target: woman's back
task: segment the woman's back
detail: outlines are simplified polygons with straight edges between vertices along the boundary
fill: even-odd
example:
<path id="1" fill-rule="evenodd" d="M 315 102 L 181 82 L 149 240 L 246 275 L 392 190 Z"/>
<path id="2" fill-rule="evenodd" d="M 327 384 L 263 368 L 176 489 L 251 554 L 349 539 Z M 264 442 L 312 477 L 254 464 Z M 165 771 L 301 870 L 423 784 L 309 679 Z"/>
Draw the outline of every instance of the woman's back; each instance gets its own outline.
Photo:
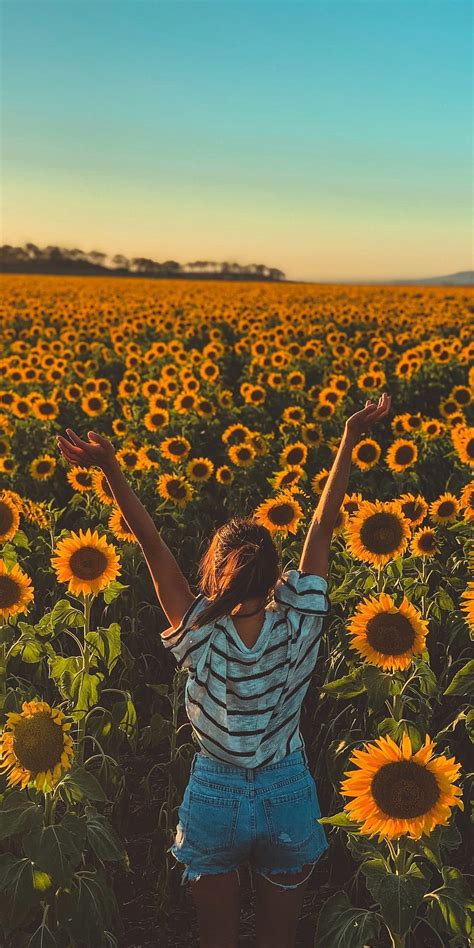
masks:
<path id="1" fill-rule="evenodd" d="M 249 768 L 274 763 L 303 746 L 299 728 L 301 705 L 307 690 L 317 657 L 323 620 L 328 611 L 327 582 L 321 577 L 290 568 L 275 585 L 273 602 L 266 608 L 263 621 L 259 615 L 250 628 L 250 621 L 226 616 L 194 630 L 186 628 L 209 603 L 203 595 L 197 597 L 178 628 L 161 634 L 163 643 L 173 651 L 179 666 L 188 668 L 189 676 L 186 685 L 186 709 L 201 752 L 220 761 Z"/>

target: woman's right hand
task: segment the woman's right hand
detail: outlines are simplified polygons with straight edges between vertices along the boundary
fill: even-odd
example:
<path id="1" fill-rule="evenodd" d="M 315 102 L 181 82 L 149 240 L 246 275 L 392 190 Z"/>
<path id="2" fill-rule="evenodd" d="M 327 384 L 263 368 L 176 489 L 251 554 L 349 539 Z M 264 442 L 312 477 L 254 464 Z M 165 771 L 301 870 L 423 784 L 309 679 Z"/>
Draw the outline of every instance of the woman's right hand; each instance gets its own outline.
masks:
<path id="1" fill-rule="evenodd" d="M 384 392 L 375 405 L 370 400 L 366 400 L 365 407 L 352 415 L 346 422 L 345 428 L 350 437 L 356 442 L 360 435 L 366 433 L 371 426 L 377 423 L 387 416 L 391 405 L 391 396 Z"/>
<path id="2" fill-rule="evenodd" d="M 88 432 L 89 441 L 84 441 L 70 428 L 66 428 L 67 438 L 58 434 L 57 443 L 62 455 L 69 463 L 86 467 L 97 466 L 105 472 L 117 464 L 115 452 L 112 444 L 108 439 L 93 431 Z"/>

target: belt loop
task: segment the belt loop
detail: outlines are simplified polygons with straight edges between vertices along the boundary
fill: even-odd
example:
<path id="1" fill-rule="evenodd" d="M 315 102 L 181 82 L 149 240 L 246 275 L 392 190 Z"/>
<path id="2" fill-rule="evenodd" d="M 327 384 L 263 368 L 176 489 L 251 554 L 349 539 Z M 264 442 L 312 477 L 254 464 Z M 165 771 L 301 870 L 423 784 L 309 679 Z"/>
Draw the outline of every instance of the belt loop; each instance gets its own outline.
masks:
<path id="1" fill-rule="evenodd" d="M 198 754 L 196 752 L 193 758 L 190 771 L 190 775 L 191 777 L 194 771 L 197 759 Z"/>
<path id="2" fill-rule="evenodd" d="M 307 767 L 309 767 L 309 763 L 307 754 L 305 746 L 303 745 L 301 749 L 302 751 L 303 757 Z"/>

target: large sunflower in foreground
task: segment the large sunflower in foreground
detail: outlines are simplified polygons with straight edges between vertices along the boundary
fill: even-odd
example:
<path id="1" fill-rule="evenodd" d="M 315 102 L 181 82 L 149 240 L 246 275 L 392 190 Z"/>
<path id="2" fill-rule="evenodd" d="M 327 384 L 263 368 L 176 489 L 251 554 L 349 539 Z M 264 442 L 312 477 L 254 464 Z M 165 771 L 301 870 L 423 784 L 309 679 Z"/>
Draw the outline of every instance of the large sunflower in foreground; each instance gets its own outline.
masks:
<path id="1" fill-rule="evenodd" d="M 370 836 L 378 835 L 379 842 L 385 837 L 394 838 L 404 835 L 417 839 L 423 834 L 428 834 L 438 825 L 447 823 L 451 815 L 451 807 L 458 806 L 464 808 L 460 798 L 462 791 L 453 782 L 459 776 L 460 766 L 453 757 L 448 759 L 443 755 L 433 758 L 434 742 L 427 736 L 423 747 L 414 754 L 409 736 L 404 734 L 401 748 L 388 735 L 364 746 L 364 750 L 355 750 L 349 761 L 357 766 L 357 770 L 345 772 L 347 779 L 342 782 L 340 791 L 343 796 L 354 797 L 343 807 L 352 819 L 362 824 L 360 831 Z"/>
<path id="2" fill-rule="evenodd" d="M 391 596 L 382 592 L 378 597 L 367 598 L 359 604 L 347 628 L 352 637 L 349 643 L 350 647 L 358 652 L 365 661 L 388 671 L 405 670 L 411 663 L 414 655 L 419 654 L 424 650 L 426 637 L 429 630 L 428 623 L 405 596 L 400 606 L 396 606 Z"/>
<path id="3" fill-rule="evenodd" d="M 467 623 L 474 630 L 474 581 L 469 581 L 466 588 L 460 597 L 460 608 L 464 615 Z"/>
<path id="4" fill-rule="evenodd" d="M 104 536 L 99 536 L 97 531 L 92 532 L 89 528 L 85 532 L 79 529 L 79 533 L 72 532 L 70 536 L 60 541 L 56 548 L 56 554 L 52 559 L 52 564 L 60 582 L 69 582 L 68 590 L 73 594 L 94 594 L 102 590 L 120 574 L 120 559 L 113 545 L 109 544 Z"/>
<path id="5" fill-rule="evenodd" d="M 276 497 L 262 503 L 256 510 L 254 515 L 256 520 L 265 527 L 272 533 L 279 531 L 287 533 L 295 534 L 299 523 L 303 516 L 303 511 L 299 503 L 289 491 L 282 492 Z"/>
<path id="6" fill-rule="evenodd" d="M 400 555 L 405 551 L 410 535 L 410 527 L 409 523 L 402 513 L 398 504 L 393 502 L 378 502 L 362 501 L 357 511 L 349 521 L 347 528 L 347 546 L 353 556 L 380 568 L 394 558 Z"/>
<path id="7" fill-rule="evenodd" d="M 23 790 L 32 781 L 38 790 L 50 790 L 64 772 L 70 769 L 74 751 L 72 739 L 68 733 L 71 726 L 59 708 L 52 708 L 45 701 L 34 701 L 23 702 L 21 713 L 13 712 L 8 713 L 4 730 L 0 740 L 0 770 L 8 772 L 7 782 L 10 787 L 19 784 Z"/>
<path id="8" fill-rule="evenodd" d="M 28 610 L 28 605 L 34 597 L 34 591 L 32 585 L 31 580 L 17 564 L 13 564 L 9 570 L 4 561 L 0 559 L 0 621 L 6 621 L 9 617 Z"/>

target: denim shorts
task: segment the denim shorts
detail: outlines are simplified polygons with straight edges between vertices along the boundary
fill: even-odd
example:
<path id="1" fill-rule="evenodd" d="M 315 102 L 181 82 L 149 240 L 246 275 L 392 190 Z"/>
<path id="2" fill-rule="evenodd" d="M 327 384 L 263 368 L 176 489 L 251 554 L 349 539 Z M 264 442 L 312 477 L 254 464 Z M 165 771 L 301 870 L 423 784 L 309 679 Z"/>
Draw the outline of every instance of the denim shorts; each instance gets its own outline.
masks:
<path id="1" fill-rule="evenodd" d="M 304 866 L 311 864 L 310 872 L 295 885 L 285 885 L 269 880 L 282 889 L 295 889 L 309 877 L 317 860 L 328 847 L 324 827 L 317 821 L 321 815 L 315 782 L 308 767 L 306 752 L 304 747 L 291 753 L 280 761 L 266 766 L 249 769 L 222 763 L 198 752 L 193 759 L 190 776 L 178 814 L 179 820 L 173 845 L 168 849 L 178 861 L 185 864 L 181 885 L 188 881 L 195 881 L 203 875 L 238 871 L 242 863 L 249 862 L 252 870 L 266 877 L 282 873 L 300 873 Z"/>

